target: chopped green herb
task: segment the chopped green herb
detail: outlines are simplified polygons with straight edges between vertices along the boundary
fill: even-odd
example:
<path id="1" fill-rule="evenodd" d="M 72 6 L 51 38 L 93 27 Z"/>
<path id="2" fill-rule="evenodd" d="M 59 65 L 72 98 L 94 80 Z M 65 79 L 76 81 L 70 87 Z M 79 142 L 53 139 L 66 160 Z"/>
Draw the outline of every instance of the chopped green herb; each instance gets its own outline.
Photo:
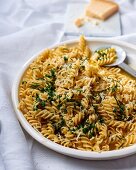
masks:
<path id="1" fill-rule="evenodd" d="M 37 80 L 44 80 L 44 77 L 39 77 L 41 78 L 37 78 Z"/>
<path id="2" fill-rule="evenodd" d="M 44 91 L 48 93 L 48 98 L 51 102 L 52 101 L 54 96 L 55 96 L 55 89 L 54 84 L 48 84 L 46 88 L 44 88 Z"/>
<path id="3" fill-rule="evenodd" d="M 59 109 L 63 106 L 62 105 L 61 103 L 57 105 L 57 109 Z"/>
<path id="4" fill-rule="evenodd" d="M 66 124 L 65 120 L 62 118 L 60 121 L 55 124 L 54 125 L 55 130 L 55 134 L 61 131 L 61 127 L 65 126 Z"/>
<path id="5" fill-rule="evenodd" d="M 83 125 L 81 124 L 80 123 L 77 127 L 77 129 L 83 128 Z"/>
<path id="6" fill-rule="evenodd" d="M 35 89 L 40 86 L 38 83 L 34 83 L 29 86 L 34 89 Z"/>
<path id="7" fill-rule="evenodd" d="M 118 114 L 117 116 L 117 120 L 121 121 L 125 119 L 126 117 L 126 115 L 122 114 Z"/>
<path id="8" fill-rule="evenodd" d="M 78 89 L 76 90 L 80 93 L 83 92 L 83 89 Z"/>
<path id="9" fill-rule="evenodd" d="M 65 107 L 63 110 L 64 115 L 65 114 L 67 113 L 67 109 Z"/>
<path id="10" fill-rule="evenodd" d="M 69 68 L 72 68 L 72 64 L 69 64 Z"/>
<path id="11" fill-rule="evenodd" d="M 61 98 L 61 95 L 59 95 L 55 96 L 59 99 Z"/>
<path id="12" fill-rule="evenodd" d="M 118 120 L 125 120 L 126 118 L 126 116 L 124 112 L 125 110 L 125 105 L 120 101 L 115 97 L 117 96 L 114 96 L 115 99 L 119 108 L 118 111 L 119 112 L 116 112 L 117 121 Z"/>
<path id="13" fill-rule="evenodd" d="M 66 94 L 64 99 L 68 102 L 74 102 L 75 100 L 70 97 L 69 98 Z"/>
<path id="14" fill-rule="evenodd" d="M 89 138 L 93 138 L 91 137 L 95 136 L 94 130 L 93 132 L 90 132 L 89 137 Z"/>
<path id="15" fill-rule="evenodd" d="M 76 131 L 76 128 L 73 128 L 69 130 L 72 132 Z"/>
<path id="16" fill-rule="evenodd" d="M 121 104 L 120 107 L 120 112 L 123 113 L 124 113 L 125 108 L 124 104 Z"/>
<path id="17" fill-rule="evenodd" d="M 67 56 L 64 56 L 64 60 L 65 62 L 69 59 L 68 58 Z"/>
<path id="18" fill-rule="evenodd" d="M 38 108 L 36 104 L 33 106 L 33 110 L 35 111 L 39 109 Z"/>
<path id="19" fill-rule="evenodd" d="M 50 72 L 50 74 L 46 74 L 45 77 L 51 78 L 55 78 L 56 77 L 55 73 L 55 69 L 51 69 Z"/>
<path id="20" fill-rule="evenodd" d="M 42 100 L 40 103 L 42 107 L 45 107 L 45 101 Z"/>
<path id="21" fill-rule="evenodd" d="M 112 92 L 115 92 L 116 91 L 118 86 L 116 85 L 111 88 Z"/>
<path id="22" fill-rule="evenodd" d="M 51 71 L 51 76 L 54 77 L 56 77 L 55 73 L 55 69 L 51 69 L 50 73 Z"/>
<path id="23" fill-rule="evenodd" d="M 93 124 L 90 124 L 89 128 L 90 130 L 95 128 L 95 123 L 91 123 Z"/>
<path id="24" fill-rule="evenodd" d="M 38 94 L 36 94 L 36 101 L 39 102 L 41 100 Z"/>
<path id="25" fill-rule="evenodd" d="M 27 83 L 27 81 L 22 81 L 22 85 L 23 84 Z"/>
<path id="26" fill-rule="evenodd" d="M 45 92 L 45 88 L 40 88 L 42 89 L 38 89 L 43 93 Z"/>
<path id="27" fill-rule="evenodd" d="M 96 114 L 98 111 L 98 106 L 97 105 L 93 105 L 93 107 L 95 111 Z"/>
<path id="28" fill-rule="evenodd" d="M 61 121 L 60 126 L 61 124 L 61 127 L 66 125 L 65 119 L 62 118 Z"/>
<path id="29" fill-rule="evenodd" d="M 127 119 L 127 121 L 129 121 L 133 119 L 133 116 L 129 116 Z"/>
<path id="30" fill-rule="evenodd" d="M 45 77 L 52 78 L 52 76 L 48 74 L 46 74 Z"/>
<path id="31" fill-rule="evenodd" d="M 87 128 L 83 128 L 83 133 L 87 134 L 86 133 L 90 130 Z"/>
<path id="32" fill-rule="evenodd" d="M 44 100 L 40 99 L 40 98 L 38 94 L 36 94 L 36 100 L 37 104 L 36 102 L 36 108 L 39 109 L 44 109 L 46 104 Z"/>
<path id="33" fill-rule="evenodd" d="M 74 99 L 74 107 L 78 106 L 82 106 L 81 102 L 79 101 L 75 101 Z"/>
<path id="34" fill-rule="evenodd" d="M 115 113 L 117 112 L 117 108 L 115 107 L 113 110 L 114 114 Z"/>
<path id="35" fill-rule="evenodd" d="M 37 104 L 37 108 L 40 109 L 44 109 L 46 105 L 45 101 L 41 101 Z"/>
<path id="36" fill-rule="evenodd" d="M 100 116 L 99 121 L 101 124 L 104 123 L 104 119 L 101 117 Z"/>

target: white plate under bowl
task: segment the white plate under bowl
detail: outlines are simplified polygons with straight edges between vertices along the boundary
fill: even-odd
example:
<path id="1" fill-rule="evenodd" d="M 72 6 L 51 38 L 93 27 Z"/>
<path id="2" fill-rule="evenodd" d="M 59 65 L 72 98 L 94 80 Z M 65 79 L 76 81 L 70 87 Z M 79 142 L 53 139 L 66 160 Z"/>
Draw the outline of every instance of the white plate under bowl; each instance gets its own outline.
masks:
<path id="1" fill-rule="evenodd" d="M 100 153 L 92 151 L 82 151 L 75 149 L 65 147 L 53 142 L 50 140 L 44 137 L 29 124 L 23 115 L 23 114 L 18 108 L 19 101 L 18 96 L 19 84 L 23 75 L 25 71 L 32 62 L 38 55 L 41 51 L 39 53 L 30 58 L 28 62 L 22 67 L 13 84 L 12 93 L 12 99 L 14 108 L 18 119 L 21 124 L 26 131 L 36 140 L 40 143 L 49 148 L 57 152 L 73 157 L 82 159 L 93 160 L 105 160 L 121 158 L 136 153 L 136 144 L 133 145 L 119 150 L 108 151 L 104 151 Z M 123 48 L 127 53 L 129 57 L 128 58 L 129 65 L 136 66 L 136 46 L 132 45 L 131 44 L 115 40 L 110 39 L 96 38 L 89 38 L 91 39 L 87 39 L 89 47 L 94 50 L 101 46 L 105 46 L 104 45 L 108 46 L 113 45 L 117 45 Z M 54 48 L 58 46 L 63 44 L 67 44 L 69 46 L 75 45 L 80 40 L 70 40 L 72 41 L 67 41 L 63 42 L 49 48 Z"/>

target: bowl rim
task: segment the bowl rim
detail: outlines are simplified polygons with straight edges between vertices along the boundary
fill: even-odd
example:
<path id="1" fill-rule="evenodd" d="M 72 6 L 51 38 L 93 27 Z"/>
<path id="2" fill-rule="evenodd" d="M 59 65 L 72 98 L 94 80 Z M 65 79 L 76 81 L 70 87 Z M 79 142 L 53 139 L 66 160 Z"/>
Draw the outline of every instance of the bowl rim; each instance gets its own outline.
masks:
<path id="1" fill-rule="evenodd" d="M 14 81 L 13 81 L 11 97 L 12 97 L 12 101 L 15 113 L 16 113 L 16 116 L 19 121 L 24 129 L 26 130 L 28 134 L 34 138 L 34 139 L 48 148 L 49 148 L 59 153 L 73 157 L 81 159 L 94 160 L 104 160 L 115 159 L 125 157 L 132 154 L 136 153 L 136 144 L 134 144 L 131 146 L 117 150 L 107 151 L 98 152 L 92 151 L 83 151 L 71 148 L 65 147 L 50 140 L 46 138 L 39 132 L 30 125 L 23 115 L 23 114 L 18 108 L 18 102 L 19 104 L 18 95 L 18 90 L 21 79 L 25 71 L 29 66 L 38 56 L 41 52 L 47 48 L 44 48 L 44 49 L 33 55 L 23 66 L 19 71 Z M 122 41 L 117 40 L 108 38 L 86 38 L 87 41 L 92 42 L 106 42 L 130 48 L 134 50 L 136 50 L 136 46 L 132 44 L 127 43 Z M 69 45 L 74 43 L 78 43 L 79 41 L 79 39 L 72 39 L 74 40 L 63 41 L 65 42 L 58 43 L 55 45 L 48 47 L 50 49 L 55 48 L 61 45 L 65 44 Z"/>

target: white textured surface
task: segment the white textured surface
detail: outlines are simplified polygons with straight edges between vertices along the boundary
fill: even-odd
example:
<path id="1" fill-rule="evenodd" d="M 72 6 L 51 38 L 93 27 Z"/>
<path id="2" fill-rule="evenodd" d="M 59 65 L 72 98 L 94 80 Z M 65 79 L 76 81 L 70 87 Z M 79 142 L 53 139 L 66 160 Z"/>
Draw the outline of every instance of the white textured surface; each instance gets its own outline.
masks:
<path id="1" fill-rule="evenodd" d="M 75 34 L 78 35 L 82 33 L 83 34 L 89 36 L 107 36 L 105 37 L 117 36 L 121 35 L 120 17 L 120 16 L 119 12 L 115 14 L 108 19 L 104 21 L 99 20 L 95 19 L 91 19 L 93 20 L 89 22 L 85 22 L 85 23 L 83 26 L 79 27 L 77 27 L 74 23 L 76 19 L 83 16 L 84 18 L 85 9 L 87 5 L 87 3 L 72 3 L 74 4 L 69 4 L 67 9 L 66 18 L 67 18 L 65 24 L 66 22 L 65 29 L 65 34 L 67 35 L 71 35 Z M 97 22 L 98 24 L 95 23 Z"/>
<path id="2" fill-rule="evenodd" d="M 29 135 L 26 134 L 26 139 L 14 114 L 12 107 L 10 95 L 11 87 L 14 78 L 20 67 L 36 52 L 40 50 L 44 47 L 46 47 L 60 41 L 63 31 L 63 26 L 64 16 L 66 9 L 68 3 L 74 1 L 60 0 L 45 1 L 41 0 L 1 0 L 0 3 L 0 73 L 0 119 L 2 126 L 0 136 L 0 170 L 34 170 L 34 165 L 36 170 L 98 170 L 136 170 L 136 155 L 130 156 L 130 157 L 112 161 L 85 161 L 71 158 L 54 152 L 48 149 L 34 141 Z M 123 27 L 123 33 L 128 34 L 136 32 L 136 0 L 120 0 L 119 2 L 122 4 L 121 9 L 121 15 Z M 136 43 L 136 34 L 131 35 L 122 38 L 127 42 Z"/>

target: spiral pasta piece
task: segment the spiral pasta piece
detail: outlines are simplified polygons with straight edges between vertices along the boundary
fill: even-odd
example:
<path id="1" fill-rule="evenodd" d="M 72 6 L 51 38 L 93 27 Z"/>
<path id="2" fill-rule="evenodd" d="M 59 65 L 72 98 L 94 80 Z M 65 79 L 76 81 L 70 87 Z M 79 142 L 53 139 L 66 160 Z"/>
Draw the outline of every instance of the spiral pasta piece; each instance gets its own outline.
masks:
<path id="1" fill-rule="evenodd" d="M 93 57 L 96 61 L 97 59 L 98 65 L 102 66 L 114 63 L 115 59 L 116 61 L 117 56 L 116 52 L 114 48 L 105 48 L 98 50 L 94 53 L 94 57 Z"/>

